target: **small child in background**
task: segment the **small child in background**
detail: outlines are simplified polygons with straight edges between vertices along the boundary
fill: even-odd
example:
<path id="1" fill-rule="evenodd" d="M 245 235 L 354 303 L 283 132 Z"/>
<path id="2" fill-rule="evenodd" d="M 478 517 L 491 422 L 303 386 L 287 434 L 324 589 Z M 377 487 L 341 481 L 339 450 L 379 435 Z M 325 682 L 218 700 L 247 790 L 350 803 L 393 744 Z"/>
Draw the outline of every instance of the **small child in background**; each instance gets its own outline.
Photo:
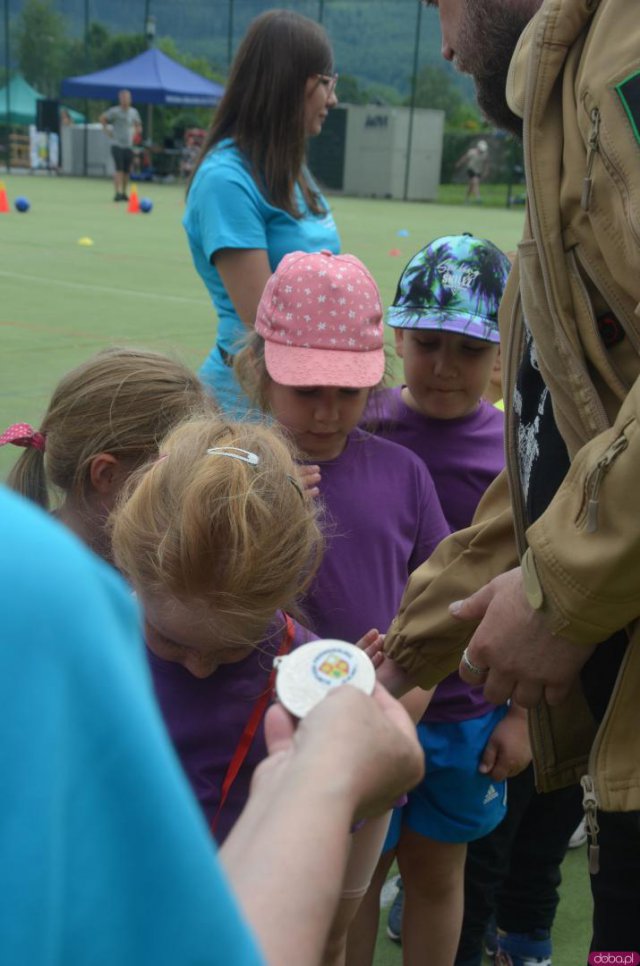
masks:
<path id="1" fill-rule="evenodd" d="M 320 556 L 322 543 L 313 502 L 303 496 L 289 447 L 274 429 L 255 424 L 196 418 L 179 426 L 161 444 L 161 457 L 133 476 L 111 518 L 114 561 L 135 589 L 145 614 L 145 635 L 156 694 L 178 755 L 219 844 L 224 840 L 246 803 L 253 770 L 266 755 L 262 720 L 270 702 L 274 657 L 315 638 L 287 614 L 307 587 Z"/>
<path id="2" fill-rule="evenodd" d="M 180 362 L 160 353 L 138 348 L 112 347 L 99 352 L 64 376 L 56 387 L 38 431 L 27 424 L 15 424 L 0 436 L 0 445 L 12 443 L 25 449 L 8 475 L 7 484 L 48 511 L 54 498 L 53 513 L 100 556 L 110 559 L 110 544 L 105 524 L 120 489 L 131 472 L 157 454 L 158 443 L 171 428 L 194 412 L 214 414 L 218 411 L 195 374 Z"/>
<path id="3" fill-rule="evenodd" d="M 503 414 L 482 398 L 498 353 L 497 310 L 510 267 L 508 259 L 491 243 L 467 235 L 439 238 L 417 253 L 405 268 L 386 321 L 394 328 L 396 351 L 403 360 L 405 385 L 375 394 L 366 418 L 380 434 L 418 455 L 431 472 L 447 520 L 455 531 L 469 525 L 482 494 L 504 466 Z M 472 689 L 453 673 L 438 686 L 418 728 L 427 763 L 427 775 L 404 808 L 396 810 L 381 861 L 354 928 L 354 966 L 371 963 L 375 941 L 380 891 L 395 853 L 404 885 L 403 960 L 406 966 L 453 966 L 462 922 L 464 870 L 467 842 L 483 836 L 497 826 L 505 814 L 506 776 L 528 764 L 529 756 L 525 713 L 517 708 L 496 708 L 485 701 L 481 688 Z"/>
<path id="4" fill-rule="evenodd" d="M 501 349 L 498 348 L 498 353 L 492 367 L 487 386 L 484 395 L 484 399 L 491 403 L 497 408 L 504 411 L 504 403 L 502 385 Z"/>
<path id="5" fill-rule="evenodd" d="M 485 399 L 504 412 L 504 405 L 502 379 L 501 350 L 498 346 L 498 352 L 492 368 L 484 395 Z M 505 254 L 512 266 L 516 256 L 516 251 L 511 251 Z"/>
<path id="6" fill-rule="evenodd" d="M 313 630 L 322 637 L 356 640 L 371 626 L 385 632 L 397 610 L 410 572 L 427 558 L 449 531 L 430 476 L 422 461 L 404 448 L 357 428 L 372 389 L 381 383 L 385 366 L 381 299 L 376 285 L 363 263 L 351 255 L 293 253 L 285 257 L 266 285 L 258 308 L 255 331 L 248 345 L 236 358 L 239 379 L 249 396 L 287 431 L 320 494 L 322 526 L 326 543 L 324 558 L 302 603 Z M 371 835 L 373 823 L 367 823 L 362 831 L 371 837 L 363 845 L 358 875 L 344 890 L 331 963 L 344 963 L 344 935 L 370 880 L 386 831 L 386 822 L 378 822 L 378 837 Z M 421 713 L 428 699 L 426 692 L 420 692 Z"/>

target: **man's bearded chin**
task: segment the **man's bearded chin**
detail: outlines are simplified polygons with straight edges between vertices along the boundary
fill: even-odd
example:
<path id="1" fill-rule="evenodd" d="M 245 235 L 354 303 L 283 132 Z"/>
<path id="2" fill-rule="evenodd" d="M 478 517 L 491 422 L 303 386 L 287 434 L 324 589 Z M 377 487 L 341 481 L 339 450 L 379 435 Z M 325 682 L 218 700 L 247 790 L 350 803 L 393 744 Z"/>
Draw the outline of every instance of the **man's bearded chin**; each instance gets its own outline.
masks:
<path id="1" fill-rule="evenodd" d="M 541 0 L 524 0 L 509 3 L 504 0 L 467 0 L 464 17 L 461 24 L 456 53 L 456 66 L 460 71 L 471 75 L 475 83 L 478 105 L 487 118 L 498 127 L 522 138 L 522 119 L 513 113 L 507 103 L 505 93 L 509 66 L 518 40 L 526 25 L 540 5 Z"/>

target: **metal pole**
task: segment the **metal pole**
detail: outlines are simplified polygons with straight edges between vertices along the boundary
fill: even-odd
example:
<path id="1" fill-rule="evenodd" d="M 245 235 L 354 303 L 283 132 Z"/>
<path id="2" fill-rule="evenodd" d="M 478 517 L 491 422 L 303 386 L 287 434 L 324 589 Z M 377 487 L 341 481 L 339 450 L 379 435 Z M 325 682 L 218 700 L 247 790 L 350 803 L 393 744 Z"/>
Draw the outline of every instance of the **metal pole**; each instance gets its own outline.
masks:
<path id="1" fill-rule="evenodd" d="M 9 0 L 5 0 L 4 7 L 5 49 L 5 63 L 6 93 L 5 97 L 6 101 L 6 160 L 7 172 L 10 172 L 11 157 L 10 156 L 11 145 L 10 136 L 10 111 L 11 107 L 10 90 L 10 46 L 9 23 Z"/>
<path id="2" fill-rule="evenodd" d="M 234 0 L 229 0 L 228 17 L 228 27 L 227 50 L 227 63 L 228 69 L 231 65 L 233 54 L 233 41 L 234 19 Z"/>
<path id="3" fill-rule="evenodd" d="M 410 173 L 413 131 L 413 124 L 417 85 L 417 78 L 419 59 L 420 40 L 422 9 L 422 0 L 417 0 L 417 14 L 415 32 L 413 67 L 408 134 L 407 143 L 407 152 L 405 170 L 404 189 L 403 200 L 408 200 L 409 179 Z"/>
<path id="4" fill-rule="evenodd" d="M 150 0 L 145 0 L 144 7 L 143 33 L 143 36 L 147 37 L 147 26 L 149 21 L 150 11 Z"/>
<path id="5" fill-rule="evenodd" d="M 324 0 L 319 0 L 318 18 L 318 22 L 321 24 L 323 23 L 324 7 Z"/>
<path id="6" fill-rule="evenodd" d="M 85 0 L 84 7 L 84 50 L 85 70 L 88 74 L 90 70 L 89 37 L 89 20 L 90 18 L 89 5 L 90 0 Z M 88 177 L 88 140 L 89 106 L 88 101 L 85 97 L 84 108 L 85 118 L 83 144 L 83 173 L 84 177 Z"/>

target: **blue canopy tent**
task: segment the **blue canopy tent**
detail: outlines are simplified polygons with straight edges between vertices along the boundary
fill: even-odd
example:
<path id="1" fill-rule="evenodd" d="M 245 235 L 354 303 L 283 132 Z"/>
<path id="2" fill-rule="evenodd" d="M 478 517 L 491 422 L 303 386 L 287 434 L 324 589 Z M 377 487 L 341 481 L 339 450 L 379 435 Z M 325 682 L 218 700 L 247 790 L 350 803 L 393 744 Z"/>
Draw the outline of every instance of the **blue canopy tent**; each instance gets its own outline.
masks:
<path id="1" fill-rule="evenodd" d="M 126 89 L 130 91 L 134 105 L 148 104 L 148 111 L 146 129 L 146 137 L 151 141 L 152 133 L 152 110 L 154 105 L 177 106 L 210 107 L 218 104 L 224 92 L 223 86 L 204 77 L 176 62 L 157 48 L 151 48 L 138 56 L 114 66 L 91 74 L 67 78 L 61 83 L 61 96 L 116 101 L 119 90 Z M 166 151 L 166 155 L 179 152 Z"/>
<path id="2" fill-rule="evenodd" d="M 68 78 L 63 81 L 61 87 L 61 96 L 93 99 L 116 100 L 119 90 L 127 89 L 131 92 L 133 103 L 155 105 L 186 106 L 215 106 L 220 100 L 224 91 L 223 86 L 199 75 L 178 63 L 156 48 L 152 48 L 132 59 L 92 74 Z"/>

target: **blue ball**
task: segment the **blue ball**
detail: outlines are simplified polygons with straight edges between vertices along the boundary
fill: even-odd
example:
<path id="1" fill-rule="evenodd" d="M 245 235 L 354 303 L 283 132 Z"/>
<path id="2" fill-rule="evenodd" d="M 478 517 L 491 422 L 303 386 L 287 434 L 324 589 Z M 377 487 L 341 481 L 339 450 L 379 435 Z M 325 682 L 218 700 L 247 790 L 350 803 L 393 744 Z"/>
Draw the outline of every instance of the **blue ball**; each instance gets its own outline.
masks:
<path id="1" fill-rule="evenodd" d="M 139 203 L 140 211 L 144 213 L 150 213 L 153 208 L 153 201 L 146 197 L 141 198 Z"/>
<path id="2" fill-rule="evenodd" d="M 28 199 L 24 196 L 20 196 L 15 199 L 14 205 L 17 211 L 22 213 L 27 212 L 30 208 L 30 203 Z"/>

